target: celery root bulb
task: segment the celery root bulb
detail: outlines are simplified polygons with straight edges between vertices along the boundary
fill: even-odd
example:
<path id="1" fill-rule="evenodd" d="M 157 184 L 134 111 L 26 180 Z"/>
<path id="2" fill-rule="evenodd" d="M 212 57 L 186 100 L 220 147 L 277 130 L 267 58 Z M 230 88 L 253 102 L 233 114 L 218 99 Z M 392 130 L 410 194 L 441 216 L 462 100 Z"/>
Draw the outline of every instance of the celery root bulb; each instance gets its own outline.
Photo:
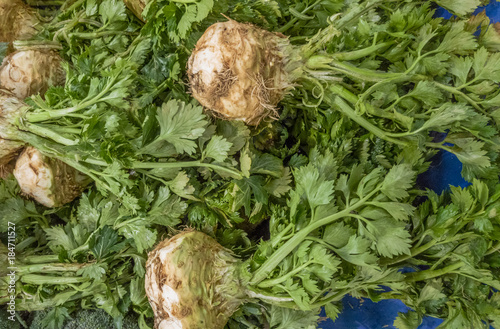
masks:
<path id="1" fill-rule="evenodd" d="M 15 164 L 15 159 L 23 146 L 23 143 L 15 141 L 3 139 L 0 138 L 0 178 L 2 179 L 6 178 L 10 174 L 11 174 L 14 168 Z"/>
<path id="2" fill-rule="evenodd" d="M 14 97 L 9 93 L 0 91 L 0 178 L 4 178 L 12 172 L 13 166 L 13 162 L 24 145 L 25 144 L 12 138 L 15 134 L 15 127 L 10 123 L 16 120 L 21 114 L 26 104 Z"/>
<path id="3" fill-rule="evenodd" d="M 41 204 L 47 207 L 57 207 L 70 202 L 80 195 L 86 185 L 90 182 L 89 178 L 61 161 L 47 157 L 33 147 L 26 147 L 16 162 L 14 173 L 22 192 L 32 197 Z"/>
<path id="4" fill-rule="evenodd" d="M 0 0 L 0 42 L 12 42 L 18 40 L 22 40 L 29 39 L 36 34 L 39 21 L 35 14 L 35 12 L 21 0 Z"/>
<path id="5" fill-rule="evenodd" d="M 11 54 L 5 58 L 0 69 L 0 87 L 9 90 L 18 98 L 23 99 L 36 93 L 44 94 L 50 86 L 64 85 L 65 79 L 65 73 L 61 64 L 62 60 L 57 52 L 49 50 L 44 50 L 30 49 L 17 51 Z"/>
<path id="6" fill-rule="evenodd" d="M 256 125 L 264 118 L 270 116 L 276 116 L 276 106 L 291 86 L 288 67 L 286 61 L 291 50 L 288 39 L 281 35 L 269 32 L 249 24 L 244 24 L 230 20 L 226 22 L 221 22 L 211 25 L 199 40 L 188 61 L 188 76 L 192 94 L 204 107 L 227 119 L 244 120 L 247 124 Z"/>
<path id="7" fill-rule="evenodd" d="M 195 231 L 186 231 L 160 243 L 148 256 L 145 284 L 146 292 L 155 315 L 155 329 L 199 329 L 203 328 L 222 329 L 230 317 L 246 299 L 244 284 L 240 274 L 241 264 L 232 254 L 213 239 L 203 233 Z"/>
<path id="8" fill-rule="evenodd" d="M 12 139 L 13 134 L 12 133 L 15 128 L 12 126 L 11 122 L 18 118 L 24 110 L 23 109 L 26 104 L 14 97 L 9 93 L 0 91 L 0 171 L 2 178 L 7 173 L 3 172 L 8 168 L 8 164 L 15 158 L 24 144 L 17 140 Z"/>

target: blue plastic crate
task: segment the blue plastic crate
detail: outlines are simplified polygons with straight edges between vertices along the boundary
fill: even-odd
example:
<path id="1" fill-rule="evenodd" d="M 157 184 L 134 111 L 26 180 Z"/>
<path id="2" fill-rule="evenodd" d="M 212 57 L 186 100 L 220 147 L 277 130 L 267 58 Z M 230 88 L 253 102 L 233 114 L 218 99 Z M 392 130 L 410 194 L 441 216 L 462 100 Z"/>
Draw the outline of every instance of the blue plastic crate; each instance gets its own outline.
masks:
<path id="1" fill-rule="evenodd" d="M 385 300 L 375 303 L 367 299 L 360 300 L 347 295 L 343 300 L 343 311 L 336 321 L 328 320 L 321 323 L 319 327 L 323 329 L 394 329 L 393 322 L 399 312 L 405 312 L 409 310 L 400 300 Z M 455 155 L 445 151 L 441 151 L 434 157 L 430 170 L 419 177 L 419 185 L 429 188 L 439 193 L 449 189 L 449 185 L 465 187 L 470 184 L 461 177 L 462 166 Z M 500 2 L 492 1 L 489 5 L 479 8 L 477 12 L 485 10 L 492 23 L 500 22 Z M 430 317 L 425 317 L 418 329 L 435 329 L 443 320 Z M 437 10 L 437 15 L 449 19 L 453 15 L 441 8 Z M 325 316 L 324 311 L 322 316 Z"/>

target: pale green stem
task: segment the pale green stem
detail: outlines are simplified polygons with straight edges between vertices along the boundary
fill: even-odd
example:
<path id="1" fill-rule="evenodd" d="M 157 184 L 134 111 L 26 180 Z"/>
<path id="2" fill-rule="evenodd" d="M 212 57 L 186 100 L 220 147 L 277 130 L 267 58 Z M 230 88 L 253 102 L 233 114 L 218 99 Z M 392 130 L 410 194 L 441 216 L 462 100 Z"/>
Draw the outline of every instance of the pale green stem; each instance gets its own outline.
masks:
<path id="1" fill-rule="evenodd" d="M 28 256 L 24 257 L 23 261 L 26 263 L 31 264 L 40 264 L 58 262 L 59 260 L 59 256 L 57 255 L 31 255 L 33 256 Z"/>
<path id="2" fill-rule="evenodd" d="M 344 217 L 352 211 L 362 206 L 374 195 L 379 192 L 381 186 L 379 185 L 371 192 L 354 204 L 344 210 L 311 223 L 307 226 L 299 231 L 289 240 L 285 243 L 268 258 L 253 275 L 249 283 L 252 285 L 256 285 L 264 280 L 283 260 L 286 257 L 299 245 L 301 244 L 310 233 L 321 227 L 329 224 Z"/>
<path id="3" fill-rule="evenodd" d="M 423 281 L 438 277 L 453 272 L 466 264 L 460 261 L 438 270 L 426 270 L 417 272 L 413 272 L 405 274 L 405 281 L 410 282 Z"/>
<path id="4" fill-rule="evenodd" d="M 250 297 L 252 298 L 256 298 L 269 302 L 289 302 L 293 301 L 293 298 L 287 297 L 270 296 L 259 292 L 256 292 L 248 288 L 245 293 Z"/>
<path id="5" fill-rule="evenodd" d="M 500 251 L 500 242 L 498 243 L 489 249 L 485 254 L 486 255 L 484 256 L 489 255 L 493 253 L 498 252 Z"/>
<path id="6" fill-rule="evenodd" d="M 68 284 L 79 283 L 89 281 L 89 279 L 83 277 L 77 276 L 49 276 L 33 274 L 27 274 L 21 276 L 21 281 L 26 284 L 45 285 L 63 285 Z"/>
<path id="7" fill-rule="evenodd" d="M 238 179 L 243 179 L 243 174 L 237 170 L 217 165 L 213 164 L 205 163 L 198 161 L 191 161 L 189 162 L 134 162 L 132 165 L 133 168 L 140 169 L 149 169 L 172 168 L 177 168 L 200 167 L 204 167 L 225 172 L 229 174 Z"/>
<path id="8" fill-rule="evenodd" d="M 345 61 L 343 60 L 349 61 L 356 60 L 367 56 L 370 55 L 379 50 L 387 47 L 395 43 L 394 41 L 387 41 L 389 42 L 385 42 L 377 44 L 361 49 L 353 51 L 347 52 L 338 52 L 331 55 L 332 58 L 337 61 Z"/>
<path id="9" fill-rule="evenodd" d="M 295 16 L 283 26 L 279 29 L 278 28 L 278 32 L 284 33 L 286 31 L 290 28 L 294 26 L 298 19 L 299 18 Z M 303 10 L 299 13 L 303 15 L 304 15 L 312 8 L 321 2 L 321 0 L 317 0 L 311 5 L 307 7 Z"/>
<path id="10" fill-rule="evenodd" d="M 277 278 L 265 280 L 259 283 L 257 287 L 263 288 L 267 288 L 275 286 L 287 280 L 304 269 L 315 261 L 309 260 L 300 266 L 291 271 L 284 275 Z"/>
<path id="11" fill-rule="evenodd" d="M 23 121 L 21 128 L 19 129 L 25 130 L 42 137 L 48 138 L 60 144 L 68 146 L 77 145 L 77 141 L 66 138 L 58 134 L 51 130 L 38 125 L 34 125 L 30 123 L 24 122 Z"/>
<path id="12" fill-rule="evenodd" d="M 52 264 L 33 264 L 17 266 L 17 272 L 22 275 L 24 273 L 48 273 L 75 272 L 77 271 L 89 264 L 83 264 L 61 263 L 54 263 Z"/>
<path id="13" fill-rule="evenodd" d="M 361 116 L 356 113 L 343 99 L 339 97 L 335 97 L 332 101 L 329 96 L 325 96 L 325 101 L 339 109 L 342 113 L 365 129 L 384 140 L 403 146 L 408 146 L 408 143 L 402 140 L 396 139 L 391 137 L 386 134 L 386 132 L 376 126 Z M 338 94 L 338 90 L 333 84 L 330 88 L 334 94 Z"/>
<path id="14" fill-rule="evenodd" d="M 439 88 L 446 91 L 459 96 L 463 98 L 477 110 L 484 114 L 484 115 L 489 116 L 489 113 L 487 112 L 468 96 L 464 93 L 451 86 L 447 86 L 443 84 L 435 82 L 435 85 Z"/>

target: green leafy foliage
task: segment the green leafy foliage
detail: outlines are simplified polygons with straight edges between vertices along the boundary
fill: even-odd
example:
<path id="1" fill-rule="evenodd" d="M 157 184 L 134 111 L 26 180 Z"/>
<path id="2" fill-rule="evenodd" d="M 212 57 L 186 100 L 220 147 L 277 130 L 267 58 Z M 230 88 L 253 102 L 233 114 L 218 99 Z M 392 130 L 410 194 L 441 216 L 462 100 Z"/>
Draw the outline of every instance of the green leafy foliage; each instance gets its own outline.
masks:
<path id="1" fill-rule="evenodd" d="M 160 132 L 159 137 L 150 144 L 144 147 L 142 153 L 151 154 L 160 157 L 166 156 L 170 154 L 181 153 L 194 154 L 196 146 L 194 140 L 200 137 L 205 130 L 207 123 L 200 107 L 171 100 L 163 105 L 161 109 L 158 108 L 157 117 L 160 127 Z"/>
<path id="2" fill-rule="evenodd" d="M 416 329 L 421 323 L 421 318 L 420 320 L 417 313 L 413 311 L 409 311 L 408 313 L 398 313 L 398 317 L 395 319 L 393 324 L 395 328 L 402 329 Z"/>
<path id="3" fill-rule="evenodd" d="M 271 314 L 270 321 L 269 319 L 270 328 L 277 329 L 293 328 L 294 329 L 307 329 L 316 327 L 316 323 L 318 320 L 318 316 L 313 312 L 294 312 L 289 309 L 281 308 L 273 306 L 270 312 Z"/>
<path id="4" fill-rule="evenodd" d="M 436 3 L 441 6 L 459 15 L 465 15 L 474 11 L 477 7 L 481 5 L 481 1 L 479 0 L 472 0 L 458 1 L 440 0 L 436 0 Z"/>
<path id="5" fill-rule="evenodd" d="M 12 176 L 0 183 L 0 232 L 5 232 L 8 230 L 9 222 L 12 223 L 17 224 L 38 214 L 35 204 L 31 201 L 25 200 L 19 196 L 20 190 L 14 178 Z"/>
<path id="6" fill-rule="evenodd" d="M 67 318 L 69 318 L 68 310 L 66 308 L 62 307 L 56 307 L 48 312 L 45 318 L 41 321 L 42 328 L 53 329 L 57 328 L 61 328 L 64 322 Z"/>
<path id="7" fill-rule="evenodd" d="M 346 283 L 347 277 L 339 274 L 339 268 L 349 265 L 369 269 L 379 268 L 380 257 L 392 257 L 410 254 L 411 240 L 404 223 L 396 224 L 401 221 L 408 221 L 414 210 L 411 206 L 403 217 L 395 210 L 408 205 L 389 200 L 395 195 L 388 192 L 398 188 L 397 199 L 408 197 L 407 190 L 412 186 L 410 182 L 414 174 L 409 166 L 403 165 L 395 166 L 383 177 L 381 167 L 365 174 L 360 167 L 353 169 L 350 176 L 342 175 L 337 179 L 325 163 L 315 161 L 301 167 L 294 172 L 296 186 L 290 193 L 288 204 L 290 216 L 281 216 L 281 209 L 277 209 L 275 225 L 281 225 L 281 228 L 271 229 L 271 247 L 266 243 L 260 247 L 252 260 L 251 265 L 255 270 L 251 283 L 260 289 L 270 289 L 269 293 L 281 296 L 290 296 L 301 310 L 310 310 L 313 305 L 323 305 L 322 299 L 316 294 L 329 292 L 338 280 L 344 288 L 352 293 L 368 289 L 372 284 L 359 284 L 355 278 L 351 277 L 352 282 Z M 374 216 L 373 205 L 388 211 Z M 312 186 L 317 190 L 325 187 L 320 199 L 313 191 Z M 337 207 L 332 199 L 337 199 Z M 314 296 L 315 303 L 310 303 Z M 387 205 L 395 205 L 394 209 Z M 322 236 L 317 234 L 323 230 Z M 324 298 L 326 304 L 329 298 Z M 330 154 L 330 161 L 334 160 Z"/>
<path id="8" fill-rule="evenodd" d="M 495 108 L 497 102 L 495 86 L 498 80 L 496 65 L 499 56 L 479 44 L 467 19 L 443 21 L 433 17 L 428 6 L 407 5 L 397 7 L 395 11 L 371 12 L 383 19 L 368 23 L 367 17 L 359 22 L 360 31 L 352 32 L 341 25 L 343 34 L 332 45 L 331 53 L 324 54 L 324 61 L 334 71 L 333 75 L 348 84 L 348 89 L 334 84 L 324 94 L 323 100 L 357 123 L 373 135 L 404 147 L 420 149 L 425 153 L 435 149 L 443 148 L 457 155 L 464 165 L 462 174 L 465 179 L 480 178 L 491 179 L 489 168 L 498 156 L 498 142 L 491 126 L 494 122 L 489 112 Z M 480 5 L 481 1 L 460 1 L 456 2 L 436 1 L 441 5 L 459 15 L 465 15 Z M 450 132 L 444 141 L 431 139 L 430 131 Z M 444 143 L 454 144 L 453 148 L 444 147 Z M 367 40 L 376 40 L 373 45 Z M 407 42 L 400 49 L 401 42 Z M 386 36 L 383 31 L 391 31 Z M 350 46 L 348 52 L 343 48 Z M 330 95 L 337 95 L 341 100 Z"/>

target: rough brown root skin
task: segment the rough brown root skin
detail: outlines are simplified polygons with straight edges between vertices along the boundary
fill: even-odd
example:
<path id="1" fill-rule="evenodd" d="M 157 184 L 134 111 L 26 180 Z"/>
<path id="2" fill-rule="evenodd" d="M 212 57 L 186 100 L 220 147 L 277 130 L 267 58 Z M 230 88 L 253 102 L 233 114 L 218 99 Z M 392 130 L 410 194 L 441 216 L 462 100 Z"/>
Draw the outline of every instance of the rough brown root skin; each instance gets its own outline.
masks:
<path id="1" fill-rule="evenodd" d="M 16 97 L 20 99 L 24 99 L 29 96 L 40 93 L 42 97 L 50 86 L 64 85 L 65 81 L 65 72 L 61 64 L 62 60 L 58 53 L 52 50 L 32 49 L 15 51 L 5 58 L 0 69 L 0 87 L 10 91 Z"/>
<path id="2" fill-rule="evenodd" d="M 208 28 L 198 42 L 188 61 L 188 74 L 192 95 L 206 108 L 224 118 L 231 120 L 242 120 L 251 125 L 256 125 L 264 118 L 268 117 L 277 118 L 276 106 L 291 86 L 290 79 L 285 57 L 291 48 L 288 41 L 284 36 L 266 31 L 252 25 L 229 21 L 214 24 Z"/>
<path id="3" fill-rule="evenodd" d="M 28 108 L 27 104 L 15 97 L 10 92 L 0 89 L 0 138 L 7 140 L 15 140 L 17 133 L 17 129 L 12 123 L 17 121 L 24 113 Z"/>
<path id="4" fill-rule="evenodd" d="M 145 285 L 146 293 L 155 314 L 155 329 L 199 329 L 203 328 L 218 329 L 223 329 L 229 318 L 247 298 L 245 293 L 244 284 L 240 274 L 241 262 L 212 238 L 203 233 L 195 231 L 185 231 L 169 239 L 163 241 L 147 256 Z"/>
<path id="5" fill-rule="evenodd" d="M 13 97 L 11 93 L 5 92 L 0 90 L 0 178 L 5 178 L 12 173 L 14 167 L 13 163 L 15 159 L 24 145 L 23 142 L 12 139 L 13 135 L 15 137 L 16 128 L 12 126 L 11 122 L 20 116 L 23 112 L 26 104 L 14 97 Z"/>
<path id="6" fill-rule="evenodd" d="M 149 0 L 123 0 L 128 9 L 134 13 L 134 15 L 142 21 L 145 22 L 144 18 L 142 17 L 142 13 L 144 9 L 149 2 Z"/>
<path id="7" fill-rule="evenodd" d="M 41 204 L 47 207 L 58 207 L 70 202 L 80 195 L 89 182 L 89 178 L 61 161 L 47 157 L 33 147 L 27 147 L 21 154 L 17 160 L 14 171 L 14 175 L 17 180 L 22 192 L 31 197 Z"/>
<path id="8" fill-rule="evenodd" d="M 9 164 L 10 162 L 16 158 L 24 144 L 21 142 L 9 140 L 4 139 L 0 138 L 0 166 L 5 166 Z"/>
<path id="9" fill-rule="evenodd" d="M 5 179 L 9 177 L 13 172 L 15 164 L 15 161 L 12 161 L 5 165 L 0 165 L 0 179 Z"/>
<path id="10" fill-rule="evenodd" d="M 15 161 L 24 144 L 16 141 L 5 140 L 0 138 L 0 179 L 6 179 L 11 173 L 12 175 L 15 165 Z"/>
<path id="11" fill-rule="evenodd" d="M 36 28 L 39 24 L 39 21 L 36 16 L 34 11 L 21 0 L 0 0 L 0 42 L 12 42 L 18 40 L 27 40 L 34 36 L 37 32 Z"/>

